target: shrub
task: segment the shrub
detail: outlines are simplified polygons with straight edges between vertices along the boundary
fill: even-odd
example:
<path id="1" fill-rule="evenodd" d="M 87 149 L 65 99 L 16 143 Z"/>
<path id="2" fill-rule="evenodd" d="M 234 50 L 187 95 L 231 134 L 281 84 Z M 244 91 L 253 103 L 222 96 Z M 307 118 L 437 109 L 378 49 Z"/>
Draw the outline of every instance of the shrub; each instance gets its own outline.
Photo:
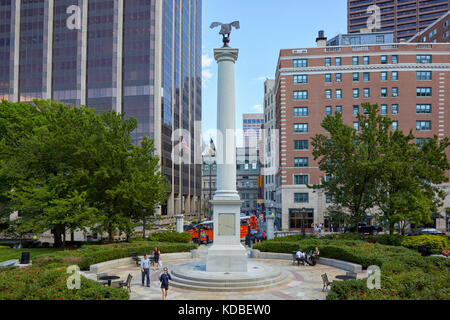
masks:
<path id="1" fill-rule="evenodd" d="M 447 238 L 443 236 L 429 235 L 421 235 L 417 236 L 413 236 L 405 237 L 402 242 L 402 246 L 409 248 L 417 249 L 418 245 L 423 244 L 427 246 L 431 253 L 440 254 L 443 250 L 447 248 L 448 246 Z"/>
<path id="2" fill-rule="evenodd" d="M 149 236 L 149 240 L 151 241 L 160 242 L 183 243 L 189 243 L 191 240 L 191 235 L 188 233 L 167 232 L 166 232 L 157 232 L 159 233 L 154 233 Z"/>
<path id="3" fill-rule="evenodd" d="M 174 243 L 150 242 L 146 241 L 144 242 L 101 245 L 96 246 L 94 245 L 84 246 L 77 250 L 66 250 L 55 253 L 53 257 L 47 262 L 56 263 L 63 263 L 72 264 L 69 262 L 75 262 L 83 270 L 88 270 L 91 265 L 106 261 L 129 257 L 130 257 L 131 252 L 135 252 L 139 255 L 146 253 L 151 253 L 155 247 L 158 247 L 162 253 L 188 252 L 198 247 L 197 245 L 190 243 Z M 43 263 L 44 265 L 46 261 L 40 260 L 38 261 Z"/>
<path id="4" fill-rule="evenodd" d="M 15 268 L 10 268 L 0 273 L 0 300 L 129 300 L 129 295 L 128 290 L 111 287 L 107 287 L 97 282 L 81 277 L 81 285 L 79 290 L 76 289 L 72 290 L 68 289 L 66 282 L 70 274 L 66 273 L 65 267 L 59 268 L 46 268 L 35 266 L 23 269 Z"/>
<path id="5" fill-rule="evenodd" d="M 367 237 L 368 242 L 384 244 L 384 245 L 401 246 L 402 241 L 404 240 L 405 236 L 404 236 L 400 234 L 392 234 L 394 235 L 386 234 L 381 234 L 383 235 L 371 236 Z"/>

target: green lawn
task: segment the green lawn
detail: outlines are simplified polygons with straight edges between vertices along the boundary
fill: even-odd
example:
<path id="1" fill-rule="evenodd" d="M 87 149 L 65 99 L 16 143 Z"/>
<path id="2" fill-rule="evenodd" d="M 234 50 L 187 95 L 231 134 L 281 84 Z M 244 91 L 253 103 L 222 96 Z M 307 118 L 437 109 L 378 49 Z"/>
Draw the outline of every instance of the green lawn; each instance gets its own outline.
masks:
<path id="1" fill-rule="evenodd" d="M 0 248 L 0 262 L 2 262 L 13 259 L 20 259 L 22 251 L 23 252 L 30 252 L 30 259 L 32 260 L 37 257 L 41 255 L 43 255 L 57 251 L 62 249 L 46 248 L 24 248 L 20 249 L 4 248 Z"/>

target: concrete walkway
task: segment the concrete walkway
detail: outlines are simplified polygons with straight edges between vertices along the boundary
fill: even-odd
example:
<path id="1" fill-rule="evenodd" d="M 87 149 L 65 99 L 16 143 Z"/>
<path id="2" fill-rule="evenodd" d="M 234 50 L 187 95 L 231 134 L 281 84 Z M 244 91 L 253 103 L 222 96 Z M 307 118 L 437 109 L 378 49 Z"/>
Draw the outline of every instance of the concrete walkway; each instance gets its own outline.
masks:
<path id="1" fill-rule="evenodd" d="M 337 275 L 345 275 L 347 271 L 337 268 L 318 264 L 315 266 L 301 266 L 293 265 L 291 261 L 281 260 L 258 259 L 258 260 L 284 269 L 292 275 L 294 280 L 285 285 L 263 291 L 233 292 L 224 293 L 220 292 L 198 291 L 191 291 L 179 288 L 169 287 L 169 291 L 167 299 L 174 300 L 282 300 L 310 300 L 325 299 L 327 293 L 322 291 L 322 283 L 321 274 L 327 273 L 329 280 L 343 281 L 334 278 Z M 121 277 L 121 280 L 126 280 L 127 274 L 132 274 L 130 299 L 135 300 L 161 300 L 162 296 L 159 281 L 159 277 L 161 273 L 162 269 L 151 269 L 151 288 L 141 286 L 141 275 L 140 268 L 133 265 L 112 268 L 106 271 L 110 275 L 117 275 Z M 163 261 L 163 266 L 194 261 L 191 259 L 174 259 L 172 260 Z M 362 278 L 366 276 L 364 273 L 360 273 L 357 278 Z"/>

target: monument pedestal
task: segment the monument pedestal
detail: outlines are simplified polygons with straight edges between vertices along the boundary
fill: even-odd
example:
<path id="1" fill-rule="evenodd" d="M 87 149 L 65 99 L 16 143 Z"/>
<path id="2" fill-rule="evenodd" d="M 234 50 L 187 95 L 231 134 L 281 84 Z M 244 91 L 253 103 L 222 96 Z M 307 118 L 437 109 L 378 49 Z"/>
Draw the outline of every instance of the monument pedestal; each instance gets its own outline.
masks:
<path id="1" fill-rule="evenodd" d="M 219 200 L 216 196 L 212 202 L 214 209 L 214 240 L 213 244 L 209 249 L 207 254 L 206 267 L 206 272 L 247 272 L 247 253 L 245 248 L 240 241 L 240 209 L 242 202 L 237 194 L 237 199 L 232 199 L 228 200 L 224 199 Z"/>

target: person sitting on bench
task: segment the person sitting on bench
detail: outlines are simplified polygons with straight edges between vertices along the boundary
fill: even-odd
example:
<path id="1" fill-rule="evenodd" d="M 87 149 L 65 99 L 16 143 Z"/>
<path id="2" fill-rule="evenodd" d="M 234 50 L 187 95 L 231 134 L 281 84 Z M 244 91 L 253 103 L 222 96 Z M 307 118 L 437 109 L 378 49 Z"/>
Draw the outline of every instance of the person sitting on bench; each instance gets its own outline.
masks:
<path id="1" fill-rule="evenodd" d="M 299 249 L 296 253 L 296 258 L 299 266 L 301 261 L 303 264 L 304 265 L 306 261 L 306 254 Z"/>

